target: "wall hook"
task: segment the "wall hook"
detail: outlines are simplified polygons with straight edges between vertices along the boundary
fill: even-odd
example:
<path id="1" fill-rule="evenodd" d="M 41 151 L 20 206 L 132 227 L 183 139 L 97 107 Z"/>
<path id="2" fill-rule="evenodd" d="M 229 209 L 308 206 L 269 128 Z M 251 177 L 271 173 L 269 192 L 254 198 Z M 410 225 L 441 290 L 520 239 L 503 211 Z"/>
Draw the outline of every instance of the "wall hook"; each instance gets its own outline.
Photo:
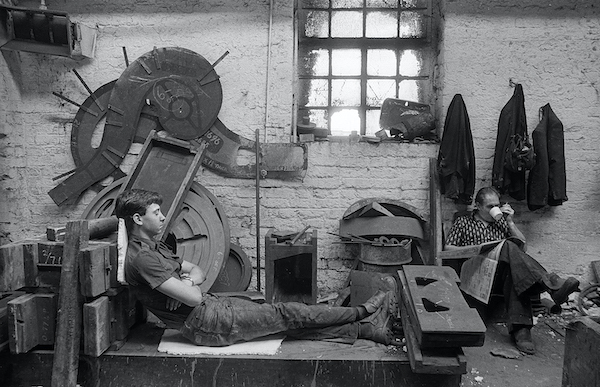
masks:
<path id="1" fill-rule="evenodd" d="M 518 84 L 514 82 L 512 78 L 509 78 L 509 87 L 515 88 L 514 87 Z"/>

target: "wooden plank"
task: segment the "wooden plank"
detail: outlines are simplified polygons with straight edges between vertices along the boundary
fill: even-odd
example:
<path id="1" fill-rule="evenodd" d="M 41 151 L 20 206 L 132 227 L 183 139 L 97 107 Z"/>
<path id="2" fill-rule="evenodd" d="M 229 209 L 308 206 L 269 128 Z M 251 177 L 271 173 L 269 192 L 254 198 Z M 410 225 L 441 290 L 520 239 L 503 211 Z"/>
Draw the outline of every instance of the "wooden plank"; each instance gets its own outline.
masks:
<path id="1" fill-rule="evenodd" d="M 9 323 L 8 314 L 8 302 L 13 300 L 25 294 L 25 292 L 19 291 L 14 291 L 16 292 L 11 292 L 0 294 L 0 352 L 9 347 L 9 334 L 8 327 Z"/>
<path id="2" fill-rule="evenodd" d="M 57 296 L 54 294 L 25 294 L 17 298 L 8 302 L 8 319 L 9 345 L 11 352 L 16 354 L 25 353 L 39 345 L 54 345 L 54 338 L 57 302 L 56 304 Z"/>
<path id="3" fill-rule="evenodd" d="M 449 267 L 405 265 L 400 276 L 403 287 L 403 296 L 406 303 L 410 306 L 409 310 L 421 348 L 469 346 L 480 346 L 484 343 L 486 327 L 476 310 L 467 304 L 456 283 L 456 273 Z"/>
<path id="4" fill-rule="evenodd" d="M 108 296 L 103 296 L 91 302 L 83 305 L 83 332 L 84 336 L 83 345 L 84 354 L 95 357 L 98 357 L 108 349 L 111 343 L 110 338 L 110 323 L 109 300 Z"/>
<path id="5" fill-rule="evenodd" d="M 111 265 L 110 249 L 113 244 L 116 249 L 116 244 L 106 243 L 101 244 L 91 244 L 86 248 L 81 250 L 81 254 L 79 279 L 81 286 L 81 292 L 84 297 L 96 297 L 106 292 L 112 285 L 111 277 L 116 276 L 117 265 Z"/>
<path id="6" fill-rule="evenodd" d="M 59 300 L 58 304 L 59 308 L 57 319 L 56 340 L 51 384 L 53 387 L 72 386 L 76 385 L 78 368 L 82 317 L 82 299 L 78 277 L 78 269 L 80 250 L 87 247 L 89 238 L 87 221 L 81 220 L 67 223 L 67 228 L 65 240 L 61 274 Z"/>
<path id="7" fill-rule="evenodd" d="M 599 386 L 600 384 L 600 355 L 598 348 L 600 348 L 600 324 L 588 317 L 582 317 L 572 320 L 568 325 L 566 330 L 563 373 L 562 386 L 569 387 L 578 387 Z"/>
<path id="8" fill-rule="evenodd" d="M 36 310 L 35 299 L 33 294 L 26 294 L 8 303 L 8 313 L 9 323 L 8 327 L 9 333 L 9 346 L 12 353 L 18 354 L 27 352 L 38 344 L 37 339 Z"/>
<path id="9" fill-rule="evenodd" d="M 409 316 L 405 302 L 402 299 L 399 303 L 401 317 L 407 352 L 412 371 L 416 373 L 433 374 L 464 374 L 467 372 L 466 367 L 466 359 L 461 347 L 453 348 L 425 349 L 421 350 L 414 331 Z"/>
<path id="10" fill-rule="evenodd" d="M 429 187 L 430 211 L 430 219 L 429 223 L 430 229 L 430 253 L 428 262 L 425 264 L 432 265 L 442 265 L 438 258 L 438 253 L 443 250 L 443 234 L 442 223 L 441 200 L 439 176 L 437 166 L 437 158 L 429 158 L 429 178 L 430 182 Z"/>
<path id="11" fill-rule="evenodd" d="M 460 387 L 462 375 L 424 374 L 412 372 L 409 362 L 404 353 L 389 354 L 390 350 L 383 346 L 360 346 L 356 349 L 346 344 L 341 344 L 328 351 L 334 343 L 295 341 L 284 341 L 281 350 L 292 349 L 298 356 L 288 358 L 280 355 L 270 356 L 199 356 L 191 357 L 168 355 L 156 351 L 154 346 L 149 352 L 145 341 L 130 343 L 134 351 L 125 350 L 129 343 L 118 351 L 108 351 L 99 358 L 87 358 L 90 366 L 81 368 L 81 380 L 102 386 L 121 387 L 142 386 L 146 387 L 187 386 L 197 385 L 270 387 L 277 386 L 296 387 L 309 386 L 348 387 Z M 9 357 L 0 354 L 0 372 L 10 369 L 3 387 L 15 387 L 46 385 L 49 376 L 48 363 L 52 361 L 52 352 L 45 351 Z M 354 357 L 342 356 L 347 351 L 353 351 Z M 161 330 L 153 329 L 159 333 L 156 341 L 160 341 Z"/>
<path id="12" fill-rule="evenodd" d="M 48 288 L 56 292 L 59 288 L 61 279 L 61 275 L 60 273 L 62 266 L 64 251 L 64 242 L 60 241 L 40 241 L 37 246 L 38 254 L 37 270 L 38 276 L 38 286 Z"/>
<path id="13" fill-rule="evenodd" d="M 23 244 L 19 243 L 13 243 L 0 246 L 0 291 L 6 292 L 16 290 L 26 285 L 25 278 L 24 255 Z"/>
<path id="14" fill-rule="evenodd" d="M 65 236 L 66 228 L 65 226 L 47 226 L 46 231 L 46 237 L 48 241 L 64 241 Z"/>

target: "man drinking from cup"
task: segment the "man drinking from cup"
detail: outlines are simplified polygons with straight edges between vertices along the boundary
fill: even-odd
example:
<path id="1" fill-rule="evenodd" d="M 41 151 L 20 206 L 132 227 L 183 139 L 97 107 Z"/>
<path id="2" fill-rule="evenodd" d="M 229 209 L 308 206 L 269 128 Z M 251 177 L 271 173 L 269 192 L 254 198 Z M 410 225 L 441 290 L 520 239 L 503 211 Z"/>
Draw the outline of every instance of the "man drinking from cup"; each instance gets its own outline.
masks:
<path id="1" fill-rule="evenodd" d="M 492 187 L 484 187 L 477 192 L 475 199 L 475 207 L 472 213 L 458 217 L 454 222 L 446 241 L 445 249 L 450 250 L 465 246 L 472 246 L 510 238 L 503 243 L 498 258 L 498 266 L 494 279 L 494 288 L 501 289 L 505 302 L 508 329 L 518 350 L 530 354 L 536 353 L 530 330 L 533 325 L 531 302 L 531 296 L 547 291 L 557 306 L 567 301 L 570 294 L 578 290 L 579 281 L 572 277 L 566 279 L 560 278 L 557 274 L 548 272 L 532 257 L 525 253 L 525 237 L 513 221 L 514 209 L 507 203 L 500 205 L 500 194 Z"/>

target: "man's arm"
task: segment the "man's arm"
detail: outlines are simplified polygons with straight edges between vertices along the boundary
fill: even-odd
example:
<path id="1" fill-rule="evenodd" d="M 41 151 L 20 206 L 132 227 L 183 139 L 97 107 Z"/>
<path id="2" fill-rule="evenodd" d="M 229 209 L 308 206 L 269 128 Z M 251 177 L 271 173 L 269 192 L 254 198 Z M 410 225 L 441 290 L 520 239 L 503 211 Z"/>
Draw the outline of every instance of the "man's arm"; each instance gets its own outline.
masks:
<path id="1" fill-rule="evenodd" d="M 193 286 L 201 285 L 206 279 L 206 275 L 200 267 L 196 265 L 184 260 L 182 264 L 181 275 L 182 279 L 187 277 L 193 281 Z"/>
<path id="2" fill-rule="evenodd" d="M 173 299 L 192 307 L 194 307 L 200 304 L 202 300 L 202 292 L 198 286 L 193 286 L 189 281 L 176 279 L 178 278 L 171 277 L 156 288 L 157 290 Z"/>
<path id="3" fill-rule="evenodd" d="M 509 237 L 514 237 L 518 239 L 523 242 L 523 248 L 525 248 L 526 243 L 526 239 L 523 233 L 519 229 L 516 225 L 513 219 L 514 211 L 508 203 L 503 205 L 500 209 L 505 214 L 505 218 L 508 226 Z"/>

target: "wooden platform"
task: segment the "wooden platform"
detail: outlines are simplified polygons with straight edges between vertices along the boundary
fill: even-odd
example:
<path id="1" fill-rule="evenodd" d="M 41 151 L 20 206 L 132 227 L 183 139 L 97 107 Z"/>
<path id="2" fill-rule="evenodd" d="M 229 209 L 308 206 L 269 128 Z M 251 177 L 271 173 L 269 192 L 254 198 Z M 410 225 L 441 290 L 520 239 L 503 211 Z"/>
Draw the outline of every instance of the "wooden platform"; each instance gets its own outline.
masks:
<path id="1" fill-rule="evenodd" d="M 220 357 L 202 355 L 184 357 L 158 352 L 157 348 L 163 331 L 149 322 L 134 328 L 127 342 L 119 350 L 109 350 L 98 358 L 80 355 L 78 382 L 81 386 L 245 386 L 303 386 L 384 387 L 389 386 L 424 387 L 428 386 L 445 387 L 459 387 L 461 375 L 441 375 L 417 374 L 412 372 L 407 355 L 400 347 L 387 347 L 360 339 L 353 345 L 314 341 L 284 340 L 278 354 L 271 356 L 244 355 Z M 25 354 L 12 355 L 6 350 L 0 353 L 0 386 L 49 386 L 52 372 L 53 350 L 36 349 Z"/>

